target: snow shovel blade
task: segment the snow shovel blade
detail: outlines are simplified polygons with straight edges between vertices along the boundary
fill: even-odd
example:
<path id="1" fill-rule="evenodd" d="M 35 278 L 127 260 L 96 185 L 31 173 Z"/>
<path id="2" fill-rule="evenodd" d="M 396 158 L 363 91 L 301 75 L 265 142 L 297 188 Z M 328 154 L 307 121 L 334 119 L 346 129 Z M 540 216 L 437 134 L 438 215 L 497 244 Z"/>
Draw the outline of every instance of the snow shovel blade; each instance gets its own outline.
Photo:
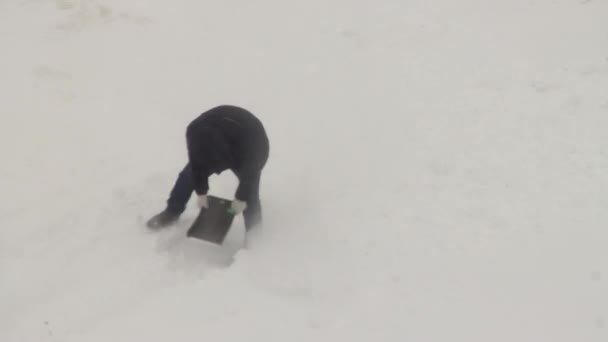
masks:
<path id="1" fill-rule="evenodd" d="M 199 214 L 191 226 L 186 235 L 189 237 L 206 241 L 219 245 L 223 244 L 224 240 L 228 233 L 232 224 L 234 217 L 231 210 L 231 201 L 229 200 L 213 196 L 208 196 L 208 208 L 201 208 Z"/>

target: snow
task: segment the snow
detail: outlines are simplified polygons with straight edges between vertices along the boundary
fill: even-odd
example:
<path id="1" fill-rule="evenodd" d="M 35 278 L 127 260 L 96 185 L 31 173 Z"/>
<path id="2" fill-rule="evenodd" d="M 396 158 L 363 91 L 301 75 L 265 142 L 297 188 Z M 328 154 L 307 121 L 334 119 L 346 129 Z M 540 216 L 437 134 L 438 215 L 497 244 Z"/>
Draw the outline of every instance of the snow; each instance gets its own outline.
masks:
<path id="1" fill-rule="evenodd" d="M 0 156 L 0 341 L 314 341 L 608 341 L 608 93 L 608 3 L 601 1 L 556 0 L 368 1 L 161 1 L 26 0 L 0 2 Z M 250 108 L 267 125 L 272 153 L 262 181 L 265 227 L 243 250 L 243 221 L 238 219 L 224 247 L 215 247 L 183 236 L 197 212 L 193 200 L 177 226 L 161 232 L 148 232 L 143 223 L 161 209 L 178 172 L 186 161 L 184 134 L 186 124 L 204 110 L 224 102 Z M 228 172 L 210 180 L 213 194 L 231 196 L 237 180 Z"/>

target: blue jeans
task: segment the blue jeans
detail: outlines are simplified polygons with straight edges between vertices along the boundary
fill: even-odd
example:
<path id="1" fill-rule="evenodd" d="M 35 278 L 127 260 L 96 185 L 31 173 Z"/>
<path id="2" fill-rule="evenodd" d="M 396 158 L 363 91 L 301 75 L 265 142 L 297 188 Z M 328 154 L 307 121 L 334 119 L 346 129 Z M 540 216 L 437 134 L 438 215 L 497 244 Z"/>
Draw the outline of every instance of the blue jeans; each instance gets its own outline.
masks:
<path id="1" fill-rule="evenodd" d="M 182 214 L 185 210 L 188 202 L 194 190 L 194 185 L 191 167 L 190 163 L 187 164 L 179 174 L 177 179 L 167 201 L 167 206 L 168 210 L 178 215 Z M 262 219 L 262 211 L 259 193 L 259 187 L 261 174 L 261 169 L 251 192 L 250 198 L 246 199 L 247 205 L 247 209 L 243 212 L 246 230 L 260 223 Z M 235 176 L 239 177 L 238 172 Z"/>
<path id="2" fill-rule="evenodd" d="M 167 202 L 168 209 L 172 212 L 179 215 L 185 211 L 187 203 L 191 196 L 194 191 L 194 186 L 191 167 L 189 162 L 183 169 L 179 174 L 174 186 L 171 191 L 169 198 Z"/>

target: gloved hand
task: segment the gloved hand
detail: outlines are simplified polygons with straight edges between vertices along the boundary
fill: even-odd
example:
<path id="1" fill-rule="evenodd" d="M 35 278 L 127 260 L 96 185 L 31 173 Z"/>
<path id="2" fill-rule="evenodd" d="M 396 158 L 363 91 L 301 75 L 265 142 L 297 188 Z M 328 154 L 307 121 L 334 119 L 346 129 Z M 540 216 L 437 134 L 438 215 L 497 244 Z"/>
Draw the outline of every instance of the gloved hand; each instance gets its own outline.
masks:
<path id="1" fill-rule="evenodd" d="M 239 199 L 234 199 L 231 204 L 231 213 L 236 216 L 243 212 L 247 207 L 247 203 L 245 201 L 237 200 Z"/>
<path id="2" fill-rule="evenodd" d="M 199 208 L 208 208 L 208 199 L 206 195 L 199 195 L 197 199 L 197 203 Z"/>

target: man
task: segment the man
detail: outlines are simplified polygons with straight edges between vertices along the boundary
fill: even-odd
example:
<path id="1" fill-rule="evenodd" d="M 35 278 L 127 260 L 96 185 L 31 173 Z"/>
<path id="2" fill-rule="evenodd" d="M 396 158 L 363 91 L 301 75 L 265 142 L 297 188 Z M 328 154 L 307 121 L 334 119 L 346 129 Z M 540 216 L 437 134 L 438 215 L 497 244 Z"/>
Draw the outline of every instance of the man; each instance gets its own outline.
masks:
<path id="1" fill-rule="evenodd" d="M 229 105 L 222 105 L 204 112 L 187 126 L 186 135 L 188 157 L 189 161 L 179 175 L 169 196 L 166 209 L 153 217 L 147 223 L 149 228 L 159 228 L 167 226 L 175 222 L 184 211 L 192 193 L 196 192 L 199 209 L 208 207 L 207 193 L 209 189 L 208 177 L 214 174 L 219 174 L 229 168 L 237 177 L 239 182 L 231 207 L 235 215 L 243 213 L 247 232 L 262 221 L 262 210 L 260 200 L 260 184 L 261 174 L 269 156 L 269 141 L 264 128 L 259 119 L 245 109 Z"/>

